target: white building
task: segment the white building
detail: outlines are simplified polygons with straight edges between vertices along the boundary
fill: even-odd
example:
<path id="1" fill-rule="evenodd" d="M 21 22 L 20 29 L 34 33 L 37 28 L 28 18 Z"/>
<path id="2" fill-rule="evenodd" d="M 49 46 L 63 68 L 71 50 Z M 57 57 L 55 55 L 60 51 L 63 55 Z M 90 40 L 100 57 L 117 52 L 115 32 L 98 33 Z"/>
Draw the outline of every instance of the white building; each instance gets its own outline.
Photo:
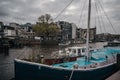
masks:
<path id="1" fill-rule="evenodd" d="M 10 26 L 4 26 L 4 37 L 11 39 L 15 39 L 16 33 L 15 28 Z"/>

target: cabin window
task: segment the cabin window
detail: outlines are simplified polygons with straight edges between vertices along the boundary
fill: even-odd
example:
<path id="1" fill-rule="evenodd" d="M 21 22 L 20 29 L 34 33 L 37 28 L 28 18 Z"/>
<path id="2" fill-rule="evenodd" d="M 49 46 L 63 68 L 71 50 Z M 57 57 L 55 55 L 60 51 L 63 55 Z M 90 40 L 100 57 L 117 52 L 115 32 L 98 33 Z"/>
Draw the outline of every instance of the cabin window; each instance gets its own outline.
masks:
<path id="1" fill-rule="evenodd" d="M 78 49 L 78 53 L 80 54 L 81 53 L 81 49 Z"/>
<path id="2" fill-rule="evenodd" d="M 71 51 L 71 49 L 67 49 L 69 50 L 70 53 Z"/>
<path id="3" fill-rule="evenodd" d="M 82 52 L 85 52 L 85 48 L 84 49 L 83 47 Z"/>
<path id="4" fill-rule="evenodd" d="M 73 49 L 73 53 L 76 53 L 76 49 Z"/>

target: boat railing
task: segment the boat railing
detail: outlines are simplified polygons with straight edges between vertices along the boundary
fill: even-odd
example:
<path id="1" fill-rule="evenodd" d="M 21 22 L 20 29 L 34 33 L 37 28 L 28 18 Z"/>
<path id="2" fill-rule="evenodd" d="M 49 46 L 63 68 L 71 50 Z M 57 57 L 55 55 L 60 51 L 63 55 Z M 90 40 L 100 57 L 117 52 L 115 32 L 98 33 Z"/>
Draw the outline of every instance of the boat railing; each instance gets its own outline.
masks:
<path id="1" fill-rule="evenodd" d="M 80 66 L 79 69 L 88 69 L 97 67 L 97 64 L 95 63 L 85 66 Z"/>
<path id="2" fill-rule="evenodd" d="M 106 61 L 97 63 L 98 68 L 99 66 L 103 66 L 117 62 L 116 61 L 116 60 L 112 58 L 107 60 Z"/>
<path id="3" fill-rule="evenodd" d="M 116 61 L 116 59 L 111 58 L 107 60 L 102 62 L 97 62 L 99 63 L 96 62 L 86 66 L 79 66 L 79 69 L 88 69 L 95 68 L 103 66 L 117 62 Z"/>

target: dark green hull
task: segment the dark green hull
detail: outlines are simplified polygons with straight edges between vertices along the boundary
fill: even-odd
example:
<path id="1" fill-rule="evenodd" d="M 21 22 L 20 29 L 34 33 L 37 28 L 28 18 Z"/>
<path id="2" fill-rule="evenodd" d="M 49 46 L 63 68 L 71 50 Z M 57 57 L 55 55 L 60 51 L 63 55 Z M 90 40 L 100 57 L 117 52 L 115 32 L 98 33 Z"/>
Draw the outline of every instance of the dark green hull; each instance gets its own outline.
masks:
<path id="1" fill-rule="evenodd" d="M 17 60 L 15 60 L 15 80 L 69 80 L 72 70 L 71 69 L 57 68 L 41 64 L 33 63 L 25 61 Z M 113 64 L 99 68 L 88 70 L 74 70 L 73 75 L 71 79 L 72 80 L 103 80 L 109 76 L 116 71 L 116 64 Z"/>

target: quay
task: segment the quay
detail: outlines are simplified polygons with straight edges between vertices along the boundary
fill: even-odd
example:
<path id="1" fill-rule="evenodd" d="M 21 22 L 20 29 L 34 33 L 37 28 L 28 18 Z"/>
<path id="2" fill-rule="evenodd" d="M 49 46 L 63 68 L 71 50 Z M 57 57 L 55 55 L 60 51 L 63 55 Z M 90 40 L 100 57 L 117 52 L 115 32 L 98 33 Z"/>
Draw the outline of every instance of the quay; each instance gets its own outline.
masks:
<path id="1" fill-rule="evenodd" d="M 107 80 L 120 80 L 120 70 L 118 71 L 106 79 Z"/>

